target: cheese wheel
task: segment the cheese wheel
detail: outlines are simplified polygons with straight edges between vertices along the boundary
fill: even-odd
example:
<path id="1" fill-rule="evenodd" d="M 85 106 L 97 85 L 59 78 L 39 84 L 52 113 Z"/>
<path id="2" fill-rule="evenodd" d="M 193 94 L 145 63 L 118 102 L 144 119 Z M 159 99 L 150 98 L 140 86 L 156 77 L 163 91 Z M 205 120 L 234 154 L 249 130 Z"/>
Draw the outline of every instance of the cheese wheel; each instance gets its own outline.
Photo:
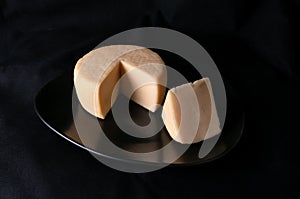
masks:
<path id="1" fill-rule="evenodd" d="M 104 119 L 114 102 L 117 95 L 112 95 L 114 88 L 118 92 L 120 91 L 145 108 L 154 111 L 157 109 L 157 105 L 161 103 L 164 97 L 166 77 L 166 67 L 159 55 L 149 49 L 140 46 L 124 45 L 113 45 L 99 48 L 93 50 L 78 60 L 74 70 L 74 84 L 79 101 L 86 111 L 99 118 Z M 124 84 L 119 87 L 115 87 L 120 78 L 128 73 Z M 131 97 L 131 90 L 127 87 L 134 88 L 140 87 L 136 84 L 144 83 L 142 87 L 136 89 Z M 136 76 L 129 74 L 135 74 L 128 72 L 134 69 L 139 72 Z M 149 82 L 149 78 L 152 80 L 150 84 L 142 80 L 146 78 Z"/>
<path id="2" fill-rule="evenodd" d="M 185 84 L 169 90 L 167 94 L 165 102 L 163 107 L 162 116 L 164 123 L 171 137 L 176 141 L 185 144 L 189 144 L 199 142 L 212 137 L 217 134 L 221 132 L 219 119 L 216 108 L 212 90 L 210 82 L 208 78 L 204 78 L 191 83 Z M 190 87 L 195 91 L 197 103 L 191 101 L 193 96 L 185 91 Z M 194 124 L 190 122 L 192 120 L 198 116 L 198 120 L 195 120 L 199 123 Z M 196 133 L 193 133 L 193 127 L 196 131 Z M 182 125 L 183 122 L 186 125 Z"/>

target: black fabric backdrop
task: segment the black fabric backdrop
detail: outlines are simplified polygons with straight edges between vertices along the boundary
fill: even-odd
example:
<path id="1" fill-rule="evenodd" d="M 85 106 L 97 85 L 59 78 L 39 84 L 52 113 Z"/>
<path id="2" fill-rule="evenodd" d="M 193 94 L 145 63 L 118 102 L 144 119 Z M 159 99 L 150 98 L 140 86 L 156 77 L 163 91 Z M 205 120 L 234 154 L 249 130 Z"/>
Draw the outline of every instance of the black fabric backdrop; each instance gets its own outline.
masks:
<path id="1" fill-rule="evenodd" d="M 299 91 L 299 32 L 297 28 L 299 21 L 300 5 L 298 0 L 263 0 L 241 1 L 236 0 L 162 1 L 98 1 L 92 2 L 75 0 L 71 1 L 29 0 L 1 0 L 0 6 L 0 198 L 162 198 L 170 197 L 197 198 L 250 198 L 262 196 L 288 197 L 299 193 L 299 173 L 297 164 L 299 140 L 298 115 L 300 98 L 296 95 Z M 197 40 L 209 52 L 223 75 L 235 89 L 245 103 L 246 117 L 246 124 L 244 133 L 238 145 L 226 156 L 216 161 L 203 165 L 186 168 L 166 168 L 152 173 L 140 174 L 123 173 L 104 166 L 96 160 L 88 153 L 67 142 L 52 132 L 37 117 L 33 108 L 34 96 L 43 85 L 68 69 L 72 69 L 77 60 L 105 38 L 124 30 L 144 26 L 157 26 L 171 28 L 182 32 Z"/>

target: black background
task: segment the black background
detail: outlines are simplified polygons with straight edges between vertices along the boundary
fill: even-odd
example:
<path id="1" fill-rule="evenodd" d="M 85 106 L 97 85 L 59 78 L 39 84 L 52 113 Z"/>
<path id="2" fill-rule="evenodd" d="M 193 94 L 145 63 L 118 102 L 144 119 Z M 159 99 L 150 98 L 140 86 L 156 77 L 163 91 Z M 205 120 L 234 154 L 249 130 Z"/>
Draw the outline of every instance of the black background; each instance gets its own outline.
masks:
<path id="1" fill-rule="evenodd" d="M 182 0 L 164 1 L 116 1 L 74 1 L 1 0 L 0 5 L 0 198 L 152 198 L 180 197 L 187 198 L 250 198 L 262 196 L 288 197 L 299 193 L 299 174 L 297 165 L 299 140 L 298 116 L 300 99 L 297 95 L 300 87 L 299 76 L 299 22 L 300 5 L 298 0 L 255 0 L 249 1 L 227 0 L 212 0 L 186 1 Z M 239 143 L 228 155 L 216 161 L 203 165 L 186 168 L 165 168 L 155 172 L 143 174 L 130 174 L 117 171 L 102 165 L 88 153 L 72 145 L 53 133 L 37 117 L 33 108 L 34 96 L 43 85 L 68 69 L 72 69 L 78 59 L 107 37 L 124 30 L 144 26 L 156 26 L 174 29 L 186 34 L 198 41 L 211 55 L 222 74 L 235 89 L 242 99 L 246 109 L 246 122 L 244 134 Z"/>

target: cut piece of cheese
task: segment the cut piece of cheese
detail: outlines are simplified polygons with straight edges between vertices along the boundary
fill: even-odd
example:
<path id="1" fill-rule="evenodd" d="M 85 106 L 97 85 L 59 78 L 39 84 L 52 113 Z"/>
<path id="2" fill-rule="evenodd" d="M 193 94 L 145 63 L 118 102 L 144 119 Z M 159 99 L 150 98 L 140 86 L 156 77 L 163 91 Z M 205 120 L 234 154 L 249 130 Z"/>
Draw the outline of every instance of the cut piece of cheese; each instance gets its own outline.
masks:
<path id="1" fill-rule="evenodd" d="M 165 125 L 171 137 L 176 141 L 185 144 L 196 143 L 212 137 L 220 133 L 221 132 L 219 119 L 216 108 L 212 90 L 210 82 L 208 78 L 204 78 L 191 83 L 185 84 L 172 89 L 168 91 L 165 102 L 163 108 L 162 117 Z M 193 90 L 194 93 L 188 92 L 187 93 L 188 89 Z"/>
<path id="2" fill-rule="evenodd" d="M 82 106 L 90 113 L 100 118 L 104 119 L 114 102 L 117 95 L 112 95 L 115 88 L 118 93 L 119 90 L 140 105 L 152 111 L 156 111 L 157 104 L 161 104 L 165 92 L 166 72 L 166 67 L 159 55 L 149 49 L 140 46 L 124 45 L 114 45 L 112 46 L 106 46 L 93 50 L 78 60 L 74 70 L 74 84 L 78 98 Z M 124 74 L 125 76 L 124 81 L 119 88 L 117 83 Z M 132 90 L 128 88 L 138 88 L 131 97 Z M 131 75 L 138 71 L 138 75 Z M 145 86 L 140 87 L 141 84 Z"/>

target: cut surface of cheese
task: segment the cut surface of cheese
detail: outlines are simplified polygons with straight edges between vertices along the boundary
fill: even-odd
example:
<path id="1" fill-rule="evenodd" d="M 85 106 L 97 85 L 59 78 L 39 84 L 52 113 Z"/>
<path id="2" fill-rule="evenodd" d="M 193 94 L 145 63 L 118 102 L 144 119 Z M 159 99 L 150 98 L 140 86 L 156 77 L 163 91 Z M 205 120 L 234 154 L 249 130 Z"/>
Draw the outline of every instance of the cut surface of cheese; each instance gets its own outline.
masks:
<path id="1" fill-rule="evenodd" d="M 78 60 L 74 70 L 74 84 L 79 101 L 86 111 L 100 118 L 104 119 L 114 102 L 117 95 L 112 95 L 113 91 L 119 92 L 119 90 L 125 95 L 129 97 L 134 101 L 149 110 L 154 111 L 157 109 L 157 104 L 161 104 L 164 96 L 166 77 L 166 67 L 159 55 L 149 49 L 140 46 L 124 45 L 114 45 L 112 46 L 106 46 L 93 50 Z M 124 80 L 128 80 L 117 84 L 117 83 L 123 75 L 125 76 Z M 140 75 L 132 75 L 137 72 Z"/>
<path id="2" fill-rule="evenodd" d="M 176 141 L 185 144 L 196 143 L 212 137 L 220 133 L 221 132 L 219 119 L 216 108 L 212 90 L 210 82 L 208 78 L 204 78 L 191 83 L 185 84 L 171 89 L 168 91 L 165 102 L 163 107 L 162 116 L 165 125 L 171 137 Z M 194 96 L 186 92 L 190 87 L 194 92 Z M 197 102 L 192 100 L 196 97 Z"/>
<path id="3" fill-rule="evenodd" d="M 157 110 L 162 102 L 164 97 L 165 92 L 166 78 L 166 67 L 160 64 L 146 63 L 139 67 L 134 63 L 129 62 L 121 61 L 122 66 L 121 68 L 122 80 L 120 84 L 122 93 L 126 96 L 130 98 L 137 103 L 149 110 L 153 112 Z"/>

